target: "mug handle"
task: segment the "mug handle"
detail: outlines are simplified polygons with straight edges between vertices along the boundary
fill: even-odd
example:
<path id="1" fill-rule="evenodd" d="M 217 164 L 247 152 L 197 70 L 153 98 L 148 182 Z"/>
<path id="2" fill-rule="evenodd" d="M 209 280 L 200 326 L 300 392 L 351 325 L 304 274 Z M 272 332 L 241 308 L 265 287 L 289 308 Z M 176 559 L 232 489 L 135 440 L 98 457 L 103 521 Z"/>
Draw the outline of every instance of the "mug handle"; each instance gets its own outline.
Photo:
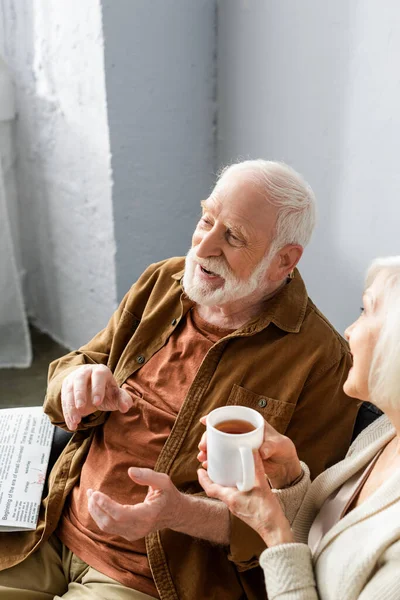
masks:
<path id="1" fill-rule="evenodd" d="M 239 447 L 240 457 L 241 455 L 242 471 L 242 481 L 236 484 L 239 491 L 243 492 L 250 491 L 254 487 L 255 483 L 255 467 L 253 453 L 252 449 L 248 447 Z"/>

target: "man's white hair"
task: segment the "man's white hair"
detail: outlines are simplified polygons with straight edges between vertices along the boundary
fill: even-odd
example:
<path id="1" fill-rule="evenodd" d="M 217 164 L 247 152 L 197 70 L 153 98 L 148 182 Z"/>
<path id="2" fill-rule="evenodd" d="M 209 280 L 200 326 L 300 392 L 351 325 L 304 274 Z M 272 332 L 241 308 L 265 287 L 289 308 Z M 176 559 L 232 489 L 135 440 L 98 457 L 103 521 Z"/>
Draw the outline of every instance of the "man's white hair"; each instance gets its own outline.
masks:
<path id="1" fill-rule="evenodd" d="M 370 400 L 383 408 L 388 407 L 400 409 L 400 255 L 391 257 L 379 258 L 374 260 L 368 270 L 366 278 L 366 288 L 370 287 L 378 275 L 383 272 L 382 295 L 379 310 L 383 311 L 383 324 L 375 347 L 369 374 L 369 386 Z"/>
<path id="2" fill-rule="evenodd" d="M 233 164 L 225 167 L 220 171 L 216 188 L 220 185 L 227 175 L 238 173 L 242 173 L 259 188 L 261 192 L 270 203 L 278 207 L 278 212 L 272 249 L 274 253 L 287 244 L 299 244 L 304 248 L 310 240 L 316 222 L 316 203 L 314 193 L 310 186 L 301 175 L 292 168 L 284 163 L 259 159 L 255 159 Z"/>

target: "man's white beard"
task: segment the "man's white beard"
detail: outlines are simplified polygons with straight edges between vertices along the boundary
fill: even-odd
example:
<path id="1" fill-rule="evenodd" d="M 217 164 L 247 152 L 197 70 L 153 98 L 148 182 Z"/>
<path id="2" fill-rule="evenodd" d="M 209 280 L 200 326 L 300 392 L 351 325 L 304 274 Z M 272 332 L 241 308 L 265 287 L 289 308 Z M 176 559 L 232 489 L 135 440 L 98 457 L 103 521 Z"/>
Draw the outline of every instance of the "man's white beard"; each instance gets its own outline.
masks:
<path id="1" fill-rule="evenodd" d="M 269 266 L 271 261 L 271 254 L 269 254 L 260 261 L 247 281 L 243 281 L 236 278 L 223 259 L 214 257 L 203 259 L 196 258 L 195 248 L 191 248 L 186 256 L 183 283 L 183 287 L 185 292 L 190 299 L 200 305 L 207 306 L 211 306 L 220 305 L 236 301 L 251 295 L 260 286 L 265 273 Z M 199 278 L 196 272 L 196 266 L 197 264 L 225 279 L 223 285 L 214 289 L 214 283 Z"/>

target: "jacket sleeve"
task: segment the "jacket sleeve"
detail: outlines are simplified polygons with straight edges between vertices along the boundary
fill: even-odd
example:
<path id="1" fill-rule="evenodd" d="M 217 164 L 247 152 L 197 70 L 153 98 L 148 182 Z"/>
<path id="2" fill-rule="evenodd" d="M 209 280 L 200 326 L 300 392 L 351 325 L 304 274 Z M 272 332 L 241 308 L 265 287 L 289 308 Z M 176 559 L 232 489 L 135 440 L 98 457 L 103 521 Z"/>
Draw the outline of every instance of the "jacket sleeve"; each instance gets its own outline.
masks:
<path id="1" fill-rule="evenodd" d="M 257 533 L 237 517 L 230 513 L 230 521 L 231 529 L 229 559 L 236 564 L 239 571 L 244 571 L 259 565 L 258 557 L 265 548 L 265 543 Z M 310 485 L 310 475 L 309 470 L 306 464 L 302 463 L 303 476 L 299 482 L 293 486 L 280 490 L 272 490 L 277 497 L 284 512 L 290 524 L 292 524 L 295 517 L 307 491 Z"/>
<path id="2" fill-rule="evenodd" d="M 130 292 L 128 292 L 115 312 L 112 316 L 106 328 L 100 332 L 87 344 L 83 346 L 78 350 L 70 353 L 52 362 L 49 367 L 48 376 L 48 384 L 47 391 L 44 403 L 44 411 L 50 418 L 53 424 L 63 428 L 67 429 L 64 419 L 61 404 L 61 389 L 64 378 L 79 367 L 86 364 L 102 364 L 107 365 L 109 361 L 110 352 L 116 331 L 123 321 L 125 313 L 125 306 Z M 99 424 L 104 421 L 105 413 L 97 411 L 84 419 L 77 429 L 86 429 Z"/>
<path id="3" fill-rule="evenodd" d="M 260 557 L 260 564 L 263 569 L 265 578 L 267 595 L 269 600 L 318 600 L 319 597 L 314 576 L 311 552 L 310 548 L 305 544 L 294 543 L 292 544 L 283 544 L 266 549 Z"/>

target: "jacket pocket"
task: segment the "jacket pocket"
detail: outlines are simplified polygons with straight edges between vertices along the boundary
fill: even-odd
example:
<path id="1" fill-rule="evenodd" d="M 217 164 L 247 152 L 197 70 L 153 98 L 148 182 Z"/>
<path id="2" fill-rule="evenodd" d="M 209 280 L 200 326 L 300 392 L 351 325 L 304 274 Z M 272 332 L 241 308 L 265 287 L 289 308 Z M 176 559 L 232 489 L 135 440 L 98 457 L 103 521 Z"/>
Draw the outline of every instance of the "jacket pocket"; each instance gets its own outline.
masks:
<path id="1" fill-rule="evenodd" d="M 271 398 L 267 396 L 258 394 L 236 384 L 234 384 L 228 399 L 227 405 L 240 405 L 252 408 L 261 414 L 267 422 L 275 428 L 279 432 L 284 434 L 289 424 L 296 406 L 290 403 Z"/>

